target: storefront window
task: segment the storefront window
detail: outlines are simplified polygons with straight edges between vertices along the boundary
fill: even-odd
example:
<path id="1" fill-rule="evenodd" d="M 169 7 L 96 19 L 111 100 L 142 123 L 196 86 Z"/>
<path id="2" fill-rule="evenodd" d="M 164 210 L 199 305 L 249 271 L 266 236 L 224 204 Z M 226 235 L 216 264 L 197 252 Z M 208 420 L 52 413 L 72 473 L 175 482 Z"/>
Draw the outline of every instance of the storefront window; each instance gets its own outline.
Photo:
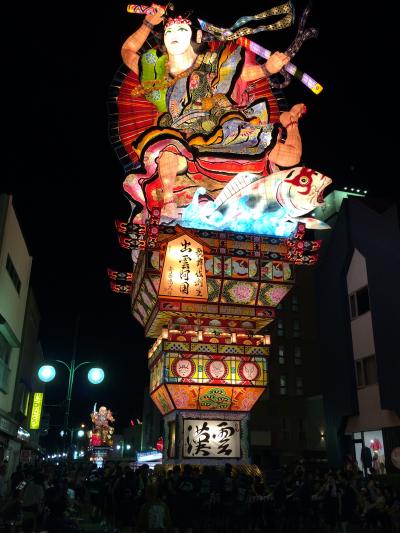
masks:
<path id="1" fill-rule="evenodd" d="M 299 346 L 295 346 L 294 349 L 294 362 L 296 366 L 302 365 L 302 356 L 301 347 Z"/>
<path id="2" fill-rule="evenodd" d="M 10 373 L 9 364 L 11 350 L 11 346 L 8 343 L 4 337 L 0 332 L 0 390 L 6 394 L 7 394 L 8 390 L 8 381 Z"/>
<path id="3" fill-rule="evenodd" d="M 371 431 L 356 433 L 353 434 L 353 440 L 362 442 L 355 442 L 355 453 L 357 462 L 359 469 L 368 474 L 375 473 L 379 475 L 386 473 L 385 466 L 385 455 L 382 432 L 381 430 L 374 430 L 376 431 Z"/>
<path id="4" fill-rule="evenodd" d="M 365 385 L 371 385 L 377 383 L 377 373 L 375 355 L 371 355 L 373 356 L 365 357 L 363 361 L 364 365 L 364 369 Z"/>
<path id="5" fill-rule="evenodd" d="M 349 295 L 350 308 L 351 318 L 354 319 L 370 310 L 369 295 L 368 286 L 366 286 Z"/>
<path id="6" fill-rule="evenodd" d="M 303 378 L 300 376 L 296 376 L 296 395 L 300 396 L 303 395 L 304 390 L 303 385 Z"/>
<path id="7" fill-rule="evenodd" d="M 287 395 L 287 378 L 285 375 L 281 375 L 279 380 L 280 386 L 280 395 Z"/>
<path id="8" fill-rule="evenodd" d="M 286 363 L 285 351 L 285 347 L 283 345 L 279 345 L 278 348 L 279 364 L 283 365 L 284 364 Z"/>
<path id="9" fill-rule="evenodd" d="M 375 384 L 378 382 L 377 373 L 375 354 L 356 361 L 356 368 L 357 386 L 360 388 Z"/>

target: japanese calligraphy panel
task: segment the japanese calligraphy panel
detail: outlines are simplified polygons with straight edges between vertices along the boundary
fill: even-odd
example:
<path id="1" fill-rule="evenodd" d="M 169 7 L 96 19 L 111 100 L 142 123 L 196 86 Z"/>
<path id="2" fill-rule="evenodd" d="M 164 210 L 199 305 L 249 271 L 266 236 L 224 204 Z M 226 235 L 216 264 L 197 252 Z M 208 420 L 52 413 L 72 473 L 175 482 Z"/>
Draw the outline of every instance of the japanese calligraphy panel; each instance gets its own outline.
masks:
<path id="1" fill-rule="evenodd" d="M 203 246 L 192 238 L 185 234 L 168 242 L 159 291 L 159 296 L 171 298 L 188 298 L 196 300 L 207 300 L 208 296 L 204 258 Z"/>
<path id="2" fill-rule="evenodd" d="M 190 458 L 228 458 L 240 458 L 240 421 L 224 420 L 185 419 L 184 419 L 183 422 L 184 435 L 183 450 L 183 457 Z"/>

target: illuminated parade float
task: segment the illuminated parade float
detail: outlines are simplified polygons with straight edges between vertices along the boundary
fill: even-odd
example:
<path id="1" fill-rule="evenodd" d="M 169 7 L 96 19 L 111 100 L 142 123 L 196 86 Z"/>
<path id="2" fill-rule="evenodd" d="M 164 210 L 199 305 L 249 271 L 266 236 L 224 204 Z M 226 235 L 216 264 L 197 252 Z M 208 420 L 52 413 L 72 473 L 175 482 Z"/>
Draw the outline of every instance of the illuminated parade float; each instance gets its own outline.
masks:
<path id="1" fill-rule="evenodd" d="M 297 37 L 285 54 L 266 50 L 244 37 L 253 32 L 285 28 L 294 21 L 290 2 L 251 17 L 244 17 L 228 30 L 168 13 L 160 6 L 128 6 L 128 11 L 145 14 L 144 24 L 127 39 L 121 51 L 125 66 L 117 73 L 112 86 L 110 106 L 110 139 L 126 171 L 124 189 L 132 209 L 128 222 L 116 221 L 120 246 L 132 251 L 133 273 L 109 270 L 112 291 L 131 295 L 132 316 L 143 326 L 146 337 L 156 339 L 148 354 L 151 398 L 164 417 L 164 463 L 250 464 L 248 429 L 249 413 L 268 385 L 268 360 L 271 338 L 264 332 L 275 317 L 275 309 L 295 284 L 295 265 L 315 265 L 320 242 L 306 239 L 306 228 L 323 229 L 325 224 L 306 215 L 323 203 L 323 191 L 332 180 L 320 173 L 300 165 L 301 145 L 298 122 L 306 109 L 302 103 L 282 112 L 283 100 L 275 95 L 283 86 L 275 75 L 292 73 L 317 94 L 323 88 L 289 62 L 303 40 L 316 35 L 314 29 L 303 30 L 307 13 L 302 16 Z M 262 23 L 271 16 L 276 22 L 250 29 L 243 26 L 249 19 Z M 156 42 L 153 49 L 141 49 L 151 33 Z"/>
<path id="2" fill-rule="evenodd" d="M 115 420 L 110 410 L 103 406 L 101 406 L 97 412 L 96 403 L 93 409 L 93 411 L 90 415 L 92 423 L 92 429 L 88 432 L 90 457 L 91 461 L 95 462 L 98 466 L 102 467 L 106 459 L 110 457 L 112 451 L 114 427 L 109 424 L 115 422 Z"/>

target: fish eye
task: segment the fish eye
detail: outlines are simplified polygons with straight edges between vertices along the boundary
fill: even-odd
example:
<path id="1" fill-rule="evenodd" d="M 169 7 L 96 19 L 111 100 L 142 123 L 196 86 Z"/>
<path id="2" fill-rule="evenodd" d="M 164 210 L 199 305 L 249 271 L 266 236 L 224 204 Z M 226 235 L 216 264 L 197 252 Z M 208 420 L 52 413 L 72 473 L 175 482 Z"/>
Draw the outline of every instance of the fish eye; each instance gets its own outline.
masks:
<path id="1" fill-rule="evenodd" d="M 309 180 L 309 178 L 305 176 L 301 176 L 299 180 L 300 184 L 304 185 L 308 184 Z"/>

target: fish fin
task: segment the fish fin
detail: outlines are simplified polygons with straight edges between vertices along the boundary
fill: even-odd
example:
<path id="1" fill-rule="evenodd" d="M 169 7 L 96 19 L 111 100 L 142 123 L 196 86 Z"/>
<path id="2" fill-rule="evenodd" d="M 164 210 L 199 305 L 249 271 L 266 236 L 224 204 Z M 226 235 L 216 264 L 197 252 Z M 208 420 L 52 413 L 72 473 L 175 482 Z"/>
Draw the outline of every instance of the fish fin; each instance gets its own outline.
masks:
<path id="1" fill-rule="evenodd" d="M 221 192 L 214 201 L 215 209 L 218 209 L 221 205 L 227 201 L 239 191 L 247 186 L 252 183 L 263 178 L 264 177 L 257 174 L 253 174 L 248 172 L 239 172 L 235 177 L 230 180 Z"/>

